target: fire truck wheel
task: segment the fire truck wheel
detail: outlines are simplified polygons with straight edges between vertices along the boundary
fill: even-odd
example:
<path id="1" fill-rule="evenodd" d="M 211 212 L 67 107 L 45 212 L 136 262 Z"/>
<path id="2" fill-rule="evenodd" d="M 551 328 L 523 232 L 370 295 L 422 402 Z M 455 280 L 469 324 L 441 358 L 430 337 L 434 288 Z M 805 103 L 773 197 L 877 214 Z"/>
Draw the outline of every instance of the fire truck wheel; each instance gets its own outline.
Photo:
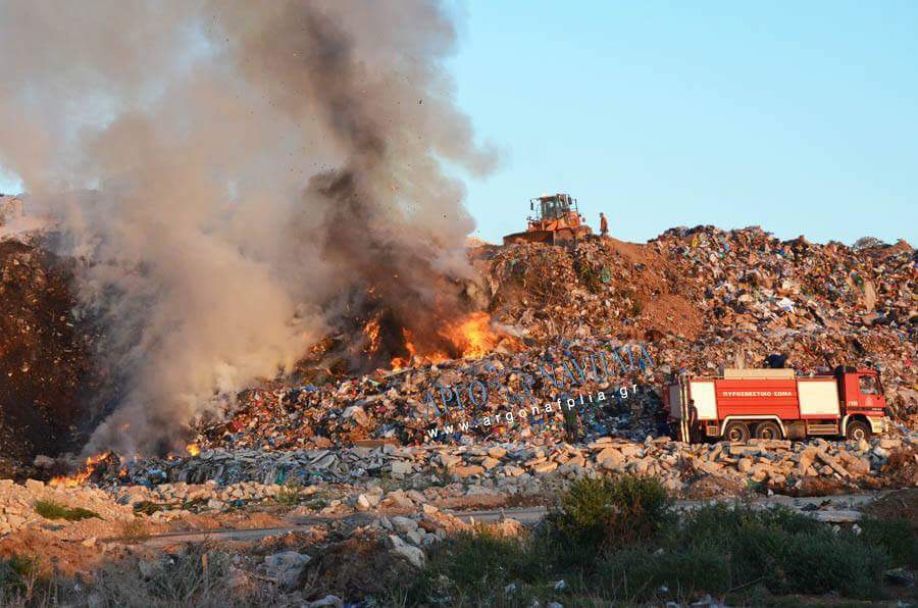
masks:
<path id="1" fill-rule="evenodd" d="M 772 440 L 777 440 L 782 439 L 782 433 L 780 427 L 775 422 L 769 421 L 765 421 L 756 425 L 755 430 L 755 436 L 757 439 Z"/>
<path id="2" fill-rule="evenodd" d="M 729 422 L 724 431 L 724 438 L 731 442 L 745 442 L 749 440 L 750 436 L 750 431 L 748 426 L 742 422 Z"/>
<path id="3" fill-rule="evenodd" d="M 871 434 L 870 428 L 866 422 L 856 420 L 848 423 L 846 430 L 846 438 L 853 441 L 868 440 Z"/>

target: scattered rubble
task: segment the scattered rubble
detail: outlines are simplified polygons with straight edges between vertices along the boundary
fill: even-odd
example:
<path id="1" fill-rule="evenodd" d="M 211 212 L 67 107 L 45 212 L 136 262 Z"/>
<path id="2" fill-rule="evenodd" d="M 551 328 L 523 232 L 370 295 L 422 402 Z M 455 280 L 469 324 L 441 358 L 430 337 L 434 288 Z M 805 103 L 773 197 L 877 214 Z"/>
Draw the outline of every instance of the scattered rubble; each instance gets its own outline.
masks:
<path id="1" fill-rule="evenodd" d="M 356 448 L 275 452 L 207 450 L 196 457 L 131 461 L 120 470 L 108 469 L 88 480 L 98 487 L 54 488 L 32 479 L 23 486 L 8 480 L 2 482 L 6 497 L 0 504 L 0 535 L 39 521 L 30 504 L 46 494 L 93 510 L 110 500 L 119 506 L 114 511 L 100 510 L 105 517 L 145 516 L 158 523 L 179 520 L 198 513 L 225 512 L 251 506 L 279 504 L 295 505 L 305 513 L 336 515 L 370 512 L 411 512 L 419 509 L 432 518 L 438 507 L 457 503 L 501 505 L 528 497 L 530 504 L 547 504 L 559 488 L 574 478 L 611 473 L 626 473 L 657 477 L 674 496 L 697 498 L 740 496 L 752 490 L 794 495 L 813 495 L 918 485 L 918 436 L 906 435 L 902 438 L 878 438 L 858 444 L 820 440 L 801 442 L 752 440 L 747 444 L 726 443 L 689 445 L 663 438 L 635 442 L 606 436 L 586 445 L 559 444 L 549 447 L 510 443 L 488 445 Z M 397 519 L 390 528 L 409 534 L 414 528 Z M 425 536 L 418 531 L 415 545 L 423 545 Z"/>

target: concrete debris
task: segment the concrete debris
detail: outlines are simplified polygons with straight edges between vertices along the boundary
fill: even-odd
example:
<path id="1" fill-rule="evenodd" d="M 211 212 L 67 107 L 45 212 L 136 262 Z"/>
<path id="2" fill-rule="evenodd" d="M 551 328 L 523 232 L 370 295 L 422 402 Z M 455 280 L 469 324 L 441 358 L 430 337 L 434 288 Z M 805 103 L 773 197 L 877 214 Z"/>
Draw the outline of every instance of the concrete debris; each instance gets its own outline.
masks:
<path id="1" fill-rule="evenodd" d="M 572 479 L 611 473 L 628 473 L 657 477 L 673 495 L 690 498 L 741 495 L 754 484 L 762 491 L 794 495 L 820 494 L 829 491 L 857 491 L 918 484 L 918 435 L 874 439 L 870 442 L 832 442 L 819 439 L 806 443 L 772 440 L 752 440 L 748 443 L 685 444 L 662 437 L 641 442 L 605 437 L 585 445 L 560 444 L 548 447 L 509 443 L 488 445 L 355 448 L 274 452 L 211 450 L 189 458 L 135 460 L 92 481 L 99 486 L 53 487 L 32 479 L 21 485 L 9 480 L 0 481 L 0 535 L 41 521 L 33 507 L 35 501 L 44 498 L 94 510 L 107 519 L 145 516 L 154 521 L 172 521 L 197 513 L 230 511 L 249 505 L 282 503 L 329 515 L 382 510 L 422 514 L 420 521 L 403 514 L 389 518 L 387 529 L 419 547 L 432 540 L 428 535 L 457 529 L 458 524 L 436 507 L 460 500 L 482 501 L 551 496 Z M 394 462 L 407 463 L 411 470 L 399 479 L 402 487 L 386 491 L 382 486 Z"/>

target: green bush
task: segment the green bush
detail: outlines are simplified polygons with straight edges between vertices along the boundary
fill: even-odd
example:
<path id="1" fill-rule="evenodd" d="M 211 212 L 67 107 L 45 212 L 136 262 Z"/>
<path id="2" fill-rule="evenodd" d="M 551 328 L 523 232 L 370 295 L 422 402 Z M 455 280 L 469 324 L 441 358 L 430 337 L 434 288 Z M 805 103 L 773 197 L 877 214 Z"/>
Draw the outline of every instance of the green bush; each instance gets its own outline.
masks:
<path id="1" fill-rule="evenodd" d="M 101 518 L 96 512 L 83 508 L 71 508 L 51 500 L 38 500 L 34 505 L 34 509 L 40 516 L 51 520 L 62 519 L 68 521 L 78 521 L 93 518 Z"/>
<path id="2" fill-rule="evenodd" d="M 878 598 L 885 569 L 892 563 L 914 563 L 915 538 L 905 523 L 864 521 L 861 534 L 838 529 L 786 508 L 756 509 L 742 505 L 710 504 L 675 518 L 667 495 L 655 480 L 632 477 L 612 479 L 585 479 L 572 484 L 535 534 L 526 539 L 508 539 L 479 534 L 463 534 L 434 549 L 426 567 L 408 592 L 398 596 L 403 605 L 490 606 L 528 606 L 531 599 L 557 597 L 553 582 L 563 578 L 567 583 L 565 606 L 607 602 L 688 601 L 707 593 L 719 596 L 739 594 L 739 605 L 763 593 L 772 601 L 791 594 L 814 595 L 832 593 L 854 598 Z M 510 582 L 519 588 L 510 596 L 504 590 Z"/>
<path id="3" fill-rule="evenodd" d="M 36 567 L 35 560 L 20 556 L 14 556 L 8 559 L 0 560 L 0 605 L 3 605 L 3 601 L 5 597 L 14 597 L 25 591 L 27 580 L 34 575 Z"/>
<path id="4" fill-rule="evenodd" d="M 832 528 L 804 515 L 782 508 L 755 510 L 747 507 L 719 504 L 704 507 L 689 515 L 677 532 L 674 545 L 684 547 L 709 547 L 718 551 L 729 561 L 733 587 L 762 583 L 773 593 L 818 593 L 837 591 L 847 596 L 860 597 L 875 595 L 888 561 L 884 551 L 849 532 L 834 532 Z"/>
<path id="5" fill-rule="evenodd" d="M 449 597 L 456 601 L 452 605 L 503 605 L 504 600 L 520 598 L 506 598 L 504 589 L 508 584 L 518 581 L 539 581 L 546 577 L 545 563 L 540 562 L 537 555 L 523 539 L 499 537 L 491 534 L 480 533 L 462 533 L 442 543 L 431 552 L 428 563 L 420 577 L 406 590 L 398 592 L 408 599 L 408 605 L 426 604 L 430 598 Z"/>
<path id="6" fill-rule="evenodd" d="M 859 524 L 862 530 L 861 538 L 866 542 L 882 548 L 886 551 L 891 559 L 893 566 L 907 566 L 913 568 L 918 568 L 918 536 L 907 520 L 882 520 L 869 518 L 862 520 Z"/>
<path id="7" fill-rule="evenodd" d="M 538 565 L 531 560 L 521 539 L 500 537 L 485 533 L 465 533 L 447 542 L 443 550 L 438 552 L 434 562 L 434 566 L 441 566 L 442 573 L 446 575 L 460 586 L 468 586 L 489 581 L 501 581 L 511 579 L 531 579 L 538 576 Z M 536 570 L 531 569 L 536 565 Z"/>
<path id="8" fill-rule="evenodd" d="M 774 566 L 772 571 L 764 573 L 766 586 L 774 593 L 797 593 L 818 594 L 836 592 L 848 597 L 874 597 L 879 595 L 883 573 L 888 566 L 888 557 L 881 549 L 861 542 L 852 533 L 833 533 L 829 527 L 814 534 L 785 535 L 778 546 L 779 550 L 773 556 Z"/>
<path id="9" fill-rule="evenodd" d="M 275 501 L 281 505 L 291 507 L 298 505 L 301 499 L 301 493 L 303 486 L 298 483 L 288 483 L 282 487 L 275 497 Z"/>
<path id="10" fill-rule="evenodd" d="M 691 599 L 705 593 L 723 593 L 730 589 L 731 579 L 728 561 L 714 548 L 697 546 L 670 551 L 638 547 L 626 548 L 611 554 L 599 565 L 597 572 L 597 581 L 601 589 L 611 598 L 622 601 L 633 601 L 658 595 L 663 599 L 669 596 Z"/>
<path id="11" fill-rule="evenodd" d="M 657 479 L 627 475 L 615 478 L 583 478 L 572 483 L 568 491 L 561 496 L 557 505 L 548 515 L 540 534 L 543 549 L 574 565 L 587 566 L 604 552 L 653 538 L 672 522 L 671 502 L 665 489 Z"/>

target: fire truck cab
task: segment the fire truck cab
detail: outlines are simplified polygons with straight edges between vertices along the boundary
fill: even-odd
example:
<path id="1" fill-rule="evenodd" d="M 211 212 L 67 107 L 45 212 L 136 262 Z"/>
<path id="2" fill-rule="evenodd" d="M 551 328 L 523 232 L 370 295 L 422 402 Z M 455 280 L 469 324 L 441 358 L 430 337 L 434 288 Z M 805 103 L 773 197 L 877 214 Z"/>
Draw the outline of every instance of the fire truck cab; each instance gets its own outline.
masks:
<path id="1" fill-rule="evenodd" d="M 871 435 L 885 433 L 889 424 L 880 374 L 876 369 L 844 367 L 839 366 L 832 375 L 797 376 L 791 369 L 726 369 L 719 377 L 690 377 L 682 374 L 664 388 L 664 400 L 678 438 L 684 441 L 714 440 L 745 441 L 752 437 L 763 439 L 800 439 L 812 436 L 845 437 L 852 440 L 868 439 Z"/>

